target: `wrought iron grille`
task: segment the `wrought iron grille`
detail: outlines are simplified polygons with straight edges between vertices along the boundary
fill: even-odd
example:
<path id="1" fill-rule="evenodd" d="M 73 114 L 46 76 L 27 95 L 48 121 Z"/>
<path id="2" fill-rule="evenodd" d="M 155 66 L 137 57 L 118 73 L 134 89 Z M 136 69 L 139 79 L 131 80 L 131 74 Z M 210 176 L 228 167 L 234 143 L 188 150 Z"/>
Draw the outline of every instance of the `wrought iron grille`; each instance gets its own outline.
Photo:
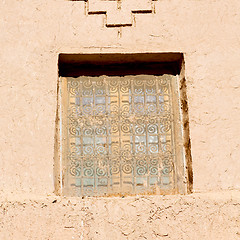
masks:
<path id="1" fill-rule="evenodd" d="M 174 189 L 175 176 L 174 163 L 175 159 L 174 140 L 174 133 L 171 82 L 174 76 L 166 75 L 160 76 L 139 75 L 135 76 L 113 77 L 106 76 L 94 77 L 65 78 L 66 91 L 63 101 L 63 116 L 66 132 L 63 131 L 64 145 L 63 163 L 65 167 L 64 184 L 65 191 L 76 196 L 97 196 L 127 194 L 140 194 L 144 193 L 151 194 L 158 193 L 162 191 L 170 191 Z"/>

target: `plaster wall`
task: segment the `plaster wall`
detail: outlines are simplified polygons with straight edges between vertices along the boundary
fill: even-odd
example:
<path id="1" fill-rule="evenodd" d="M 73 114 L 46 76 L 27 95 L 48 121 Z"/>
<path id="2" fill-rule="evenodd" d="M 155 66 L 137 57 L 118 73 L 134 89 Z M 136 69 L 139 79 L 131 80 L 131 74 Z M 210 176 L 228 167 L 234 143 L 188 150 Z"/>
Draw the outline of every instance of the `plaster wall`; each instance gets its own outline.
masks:
<path id="1" fill-rule="evenodd" d="M 163 0 L 155 2 L 155 14 L 136 14 L 136 23 L 133 27 L 108 28 L 104 26 L 103 15 L 86 15 L 84 1 L 48 0 L 0 0 L 0 111 L 1 115 L 0 122 L 1 129 L 0 144 L 0 183 L 1 199 L 8 202 L 10 197 L 24 195 L 23 199 L 28 199 L 29 194 L 34 197 L 52 195 L 54 191 L 54 144 L 57 101 L 58 63 L 58 53 L 132 53 L 155 52 L 180 52 L 184 53 L 188 103 L 193 174 L 193 192 L 208 192 L 233 189 L 240 190 L 240 149 L 239 145 L 240 141 L 240 109 L 239 105 L 240 97 L 240 26 L 240 2 L 236 0 L 227 1 L 223 0 L 182 0 Z M 220 200 L 217 204 L 222 205 Z"/>
<path id="2" fill-rule="evenodd" d="M 240 239 L 239 217 L 240 215 L 240 194 L 236 191 L 204 193 L 181 196 L 176 195 L 160 196 L 144 196 L 120 198 L 81 199 L 81 201 L 75 198 L 65 198 L 53 196 L 45 197 L 30 197 L 26 199 L 22 197 L 10 198 L 6 201 L 1 201 L 0 204 L 1 209 L 0 214 L 0 239 L 20 239 L 65 240 L 76 239 L 81 240 L 85 239 L 104 240 L 145 240 L 143 239 L 153 240 L 157 239 L 162 240 L 184 240 L 188 239 L 193 240 L 236 240 Z"/>

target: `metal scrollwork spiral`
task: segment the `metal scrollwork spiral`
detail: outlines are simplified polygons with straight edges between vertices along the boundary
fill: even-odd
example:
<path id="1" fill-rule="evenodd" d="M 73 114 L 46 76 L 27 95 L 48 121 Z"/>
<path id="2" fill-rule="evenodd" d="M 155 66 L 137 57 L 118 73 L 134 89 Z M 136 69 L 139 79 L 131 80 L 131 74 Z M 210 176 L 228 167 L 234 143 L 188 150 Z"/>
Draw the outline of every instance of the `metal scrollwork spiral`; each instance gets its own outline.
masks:
<path id="1" fill-rule="evenodd" d="M 70 174 L 74 176 L 80 176 L 81 174 L 81 162 L 77 161 L 72 161 L 70 167 Z"/>

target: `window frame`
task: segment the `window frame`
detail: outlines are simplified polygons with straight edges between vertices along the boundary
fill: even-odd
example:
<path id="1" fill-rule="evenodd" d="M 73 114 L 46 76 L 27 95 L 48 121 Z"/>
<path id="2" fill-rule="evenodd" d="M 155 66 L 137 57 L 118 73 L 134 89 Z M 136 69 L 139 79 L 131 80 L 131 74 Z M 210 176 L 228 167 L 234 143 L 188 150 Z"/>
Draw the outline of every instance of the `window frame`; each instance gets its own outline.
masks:
<path id="1" fill-rule="evenodd" d="M 175 127 L 176 132 L 175 137 L 177 143 L 176 148 L 176 154 L 182 157 L 178 157 L 175 166 L 177 167 L 175 177 L 176 181 L 176 191 L 169 193 L 174 194 L 180 193 L 181 194 L 191 193 L 192 189 L 192 173 L 191 150 L 191 146 L 189 132 L 189 127 L 186 88 L 186 84 L 184 63 L 183 58 L 176 62 L 176 57 L 174 57 L 174 53 L 170 53 L 168 58 L 168 53 L 160 53 L 148 54 L 144 53 L 142 54 L 128 54 L 124 55 L 114 54 L 66 54 L 66 59 L 65 57 L 61 59 L 61 53 L 59 56 L 59 69 L 57 106 L 56 123 L 56 127 L 54 155 L 54 176 L 55 192 L 57 195 L 74 196 L 65 192 L 64 193 L 65 175 L 65 168 L 63 162 L 62 154 L 64 150 L 63 147 L 63 140 L 64 131 L 61 127 L 65 124 L 62 120 L 63 113 L 62 112 L 62 102 L 65 96 L 61 84 L 61 80 L 64 76 L 63 67 L 64 65 L 68 66 L 72 64 L 75 65 L 77 61 L 79 66 L 86 66 L 85 59 L 88 59 L 87 63 L 90 67 L 87 71 L 91 70 L 91 61 L 95 63 L 102 59 L 105 65 L 104 61 L 111 62 L 110 57 L 114 61 L 120 64 L 127 62 L 130 56 L 130 61 L 135 60 L 133 61 L 144 63 L 143 59 L 146 55 L 146 63 L 151 64 L 152 55 L 154 63 L 158 57 L 160 62 L 164 66 L 169 63 L 173 66 L 180 67 L 177 76 L 177 80 L 173 82 L 173 86 L 172 90 L 174 91 L 173 97 L 174 109 L 177 123 Z M 159 192 L 157 194 L 170 194 L 165 192 Z M 119 59 L 123 56 L 123 60 Z M 155 65 L 150 71 L 156 67 Z M 71 63 L 71 58 L 74 61 Z M 93 60 L 89 61 L 91 57 Z M 182 56 L 181 54 L 177 56 Z"/>

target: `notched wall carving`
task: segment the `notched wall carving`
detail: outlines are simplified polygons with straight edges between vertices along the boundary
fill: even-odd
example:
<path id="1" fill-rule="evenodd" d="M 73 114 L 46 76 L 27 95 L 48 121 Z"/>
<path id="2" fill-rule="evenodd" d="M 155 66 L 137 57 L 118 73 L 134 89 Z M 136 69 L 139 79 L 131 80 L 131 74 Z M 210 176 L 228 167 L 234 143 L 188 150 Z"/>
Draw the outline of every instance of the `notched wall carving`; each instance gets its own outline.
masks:
<path id="1" fill-rule="evenodd" d="M 135 15 L 138 14 L 144 14 L 155 13 L 155 1 L 157 0 L 85 0 L 86 12 L 88 15 L 92 15 L 96 14 L 97 15 L 101 14 L 105 15 L 105 20 L 104 25 L 107 27 L 118 27 L 131 26 L 135 25 Z M 71 0 L 74 1 L 85 1 L 83 0 Z"/>

